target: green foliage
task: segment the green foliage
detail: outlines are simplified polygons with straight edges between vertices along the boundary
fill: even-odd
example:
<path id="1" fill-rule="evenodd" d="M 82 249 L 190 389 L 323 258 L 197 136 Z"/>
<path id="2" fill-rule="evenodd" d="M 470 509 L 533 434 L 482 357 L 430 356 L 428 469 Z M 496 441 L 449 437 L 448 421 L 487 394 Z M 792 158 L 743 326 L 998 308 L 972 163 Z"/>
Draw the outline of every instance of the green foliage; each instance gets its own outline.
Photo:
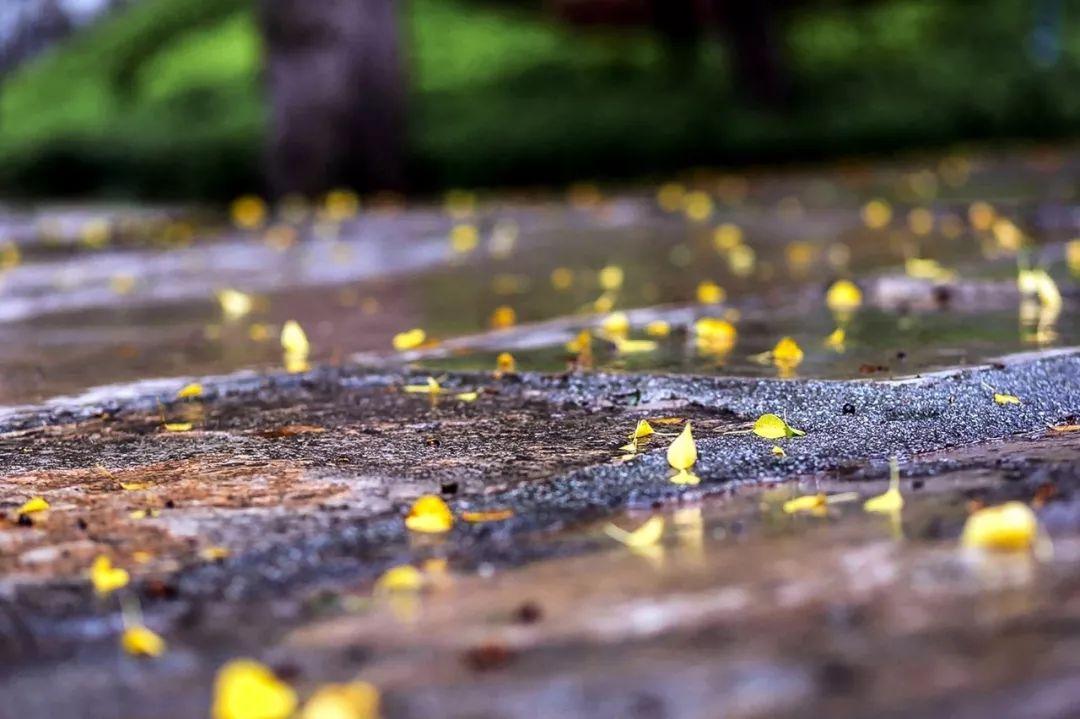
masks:
<path id="1" fill-rule="evenodd" d="M 777 161 L 950 142 L 965 138 L 1053 136 L 1070 132 L 1080 120 L 1080 30 L 1074 17 L 1064 28 L 1064 52 L 1056 67 L 1041 70 L 1027 58 L 1030 4 L 1017 0 L 972 5 L 934 0 L 891 0 L 855 7 L 813 6 L 796 16 L 787 37 L 797 91 L 794 107 L 785 114 L 757 111 L 735 96 L 723 48 L 714 39 L 703 46 L 696 69 L 674 66 L 659 43 L 646 32 L 596 32 L 564 27 L 533 11 L 458 0 L 412 0 L 406 28 L 412 96 L 410 139 L 412 170 L 423 186 L 526 183 L 636 174 L 710 163 Z M 258 187 L 258 159 L 266 120 L 259 76 L 260 47 L 250 0 L 144 0 L 20 68 L 0 86 L 0 191 L 7 193 L 82 193 L 220 198 Z"/>

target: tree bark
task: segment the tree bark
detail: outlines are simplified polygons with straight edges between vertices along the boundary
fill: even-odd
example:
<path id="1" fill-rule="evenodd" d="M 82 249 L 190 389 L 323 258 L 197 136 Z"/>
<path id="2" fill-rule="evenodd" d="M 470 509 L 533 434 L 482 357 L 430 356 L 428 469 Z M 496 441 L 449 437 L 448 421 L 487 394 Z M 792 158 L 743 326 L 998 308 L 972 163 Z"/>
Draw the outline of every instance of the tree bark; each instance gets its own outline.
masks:
<path id="1" fill-rule="evenodd" d="M 261 0 L 261 14 L 266 50 L 265 72 L 271 108 L 267 154 L 269 188 L 274 195 L 294 192 L 313 195 L 334 187 L 349 187 L 362 191 L 401 189 L 404 181 L 405 88 L 396 0 Z"/>

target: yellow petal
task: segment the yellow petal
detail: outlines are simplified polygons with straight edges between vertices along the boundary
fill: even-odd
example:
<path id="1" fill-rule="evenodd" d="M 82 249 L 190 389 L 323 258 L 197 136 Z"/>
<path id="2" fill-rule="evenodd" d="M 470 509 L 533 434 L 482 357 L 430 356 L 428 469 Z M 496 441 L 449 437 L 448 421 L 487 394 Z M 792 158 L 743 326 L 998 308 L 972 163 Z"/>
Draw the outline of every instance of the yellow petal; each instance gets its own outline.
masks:
<path id="1" fill-rule="evenodd" d="M 121 645 L 124 651 L 132 656 L 147 657 L 158 657 L 166 650 L 166 644 L 163 638 L 151 630 L 143 626 L 136 625 L 126 628 L 121 637 Z"/>
<path id="2" fill-rule="evenodd" d="M 217 292 L 217 298 L 224 314 L 229 318 L 236 319 L 247 315 L 253 309 L 253 301 L 251 296 L 236 290 L 227 288 Z"/>
<path id="3" fill-rule="evenodd" d="M 131 483 L 119 482 L 121 489 L 125 491 L 141 491 L 146 489 L 150 486 L 150 482 L 129 482 Z"/>
<path id="4" fill-rule="evenodd" d="M 577 354 L 587 352 L 591 350 L 592 335 L 587 330 L 581 330 L 575 338 L 566 343 L 565 348 L 570 352 Z"/>
<path id="5" fill-rule="evenodd" d="M 648 420 L 642 419 L 637 424 L 631 436 L 632 439 L 640 439 L 652 435 L 654 431 Z"/>
<path id="6" fill-rule="evenodd" d="M 297 698 L 293 689 L 279 679 L 265 666 L 258 662 L 248 659 L 238 659 L 229 662 L 220 669 L 215 680 L 213 704 L 211 712 L 213 719 L 285 719 L 293 714 L 297 706 Z"/>
<path id="7" fill-rule="evenodd" d="M 442 393 L 442 388 L 438 381 L 432 377 L 428 377 L 423 385 L 405 385 L 402 390 L 408 393 L 418 393 L 435 395 Z"/>
<path id="8" fill-rule="evenodd" d="M 772 360 L 778 365 L 783 365 L 793 367 L 799 364 L 803 360 L 804 352 L 795 340 L 790 337 L 783 337 L 776 345 L 772 352 Z"/>
<path id="9" fill-rule="evenodd" d="M 101 596 L 106 596 L 114 591 L 127 585 L 130 577 L 127 571 L 113 566 L 111 560 L 106 555 L 98 555 L 90 567 L 90 578 L 96 592 Z"/>
<path id="10" fill-rule="evenodd" d="M 203 388 L 201 384 L 197 383 L 190 383 L 178 391 L 177 396 L 178 399 L 184 399 L 200 397 L 203 393 Z"/>
<path id="11" fill-rule="evenodd" d="M 613 538 L 629 547 L 636 548 L 648 547 L 657 544 L 662 536 L 665 524 L 664 518 L 660 516 L 653 516 L 635 530 L 629 532 L 609 523 L 605 528 L 605 532 Z"/>
<path id="12" fill-rule="evenodd" d="M 718 351 L 725 351 L 734 346 L 737 336 L 737 331 L 734 325 L 723 319 L 705 317 L 699 319 L 693 324 L 698 348 L 714 349 Z"/>
<path id="13" fill-rule="evenodd" d="M 191 430 L 194 425 L 190 422 L 174 422 L 172 423 L 164 423 L 163 426 L 166 431 L 171 432 L 186 432 Z"/>
<path id="14" fill-rule="evenodd" d="M 890 485 L 888 490 L 882 494 L 869 499 L 863 505 L 865 511 L 876 513 L 893 513 L 899 511 L 904 505 L 904 500 L 900 492 L 900 480 L 899 467 L 894 457 L 890 461 Z"/>
<path id="15" fill-rule="evenodd" d="M 1038 523 L 1034 512 L 1024 503 L 1012 501 L 1001 505 L 980 509 L 969 516 L 962 531 L 961 542 L 964 547 L 983 549 L 993 551 L 1010 551 L 1025 550 L 1032 547 L 1038 535 Z"/>
<path id="16" fill-rule="evenodd" d="M 504 374 L 511 374 L 516 372 L 516 361 L 512 354 L 508 352 L 501 352 L 496 359 L 496 372 L 501 375 Z"/>
<path id="17" fill-rule="evenodd" d="M 446 502 L 436 495 L 424 495 L 416 500 L 405 520 L 407 528 L 414 531 L 426 533 L 441 533 L 449 531 L 453 525 L 453 516 Z"/>
<path id="18" fill-rule="evenodd" d="M 818 494 L 801 496 L 786 501 L 782 506 L 782 510 L 786 513 L 791 514 L 811 511 L 823 508 L 827 505 L 827 497 L 823 492 Z"/>
<path id="19" fill-rule="evenodd" d="M 726 295 L 723 289 L 714 282 L 706 280 L 701 282 L 697 287 L 696 293 L 697 301 L 702 304 L 715 304 L 723 302 Z"/>
<path id="20" fill-rule="evenodd" d="M 840 352 L 842 352 L 844 348 L 846 339 L 846 333 L 844 328 L 838 327 L 825 339 L 824 344 L 831 349 Z"/>
<path id="21" fill-rule="evenodd" d="M 624 280 L 624 271 L 620 266 L 614 265 L 609 265 L 601 269 L 598 274 L 598 279 L 600 287 L 606 291 L 616 291 L 622 287 Z"/>
<path id="22" fill-rule="evenodd" d="M 503 305 L 496 308 L 493 312 L 489 322 L 490 326 L 494 329 L 503 329 L 514 326 L 517 320 L 516 312 L 513 307 L 507 305 Z"/>
<path id="23" fill-rule="evenodd" d="M 776 439 L 795 436 L 804 436 L 805 432 L 789 426 L 783 419 L 774 414 L 769 413 L 760 416 L 756 421 L 753 428 L 754 434 L 767 439 Z"/>
<path id="24" fill-rule="evenodd" d="M 639 340 L 623 339 L 615 337 L 616 350 L 621 354 L 631 354 L 655 351 L 659 345 L 655 341 L 649 340 Z"/>
<path id="25" fill-rule="evenodd" d="M 670 325 L 668 322 L 661 320 L 655 320 L 648 323 L 645 327 L 645 333 L 652 337 L 665 337 L 669 335 L 671 330 Z"/>
<path id="26" fill-rule="evenodd" d="M 245 195 L 237 198 L 231 203 L 230 214 L 235 225 L 243 229 L 255 229 L 262 225 L 267 215 L 267 207 L 265 201 L 254 195 Z"/>
<path id="27" fill-rule="evenodd" d="M 309 353 L 310 347 L 306 334 L 298 322 L 294 320 L 288 320 L 283 326 L 280 337 L 281 346 L 285 352 L 298 356 L 305 356 Z"/>
<path id="28" fill-rule="evenodd" d="M 609 337 L 624 337 L 629 333 L 630 323 L 628 317 L 624 312 L 615 312 L 605 317 L 601 324 L 602 331 Z"/>
<path id="29" fill-rule="evenodd" d="M 346 684 L 320 686 L 305 704 L 299 719 L 378 719 L 379 715 L 380 693 L 376 687 L 366 682 L 358 681 Z"/>
<path id="30" fill-rule="evenodd" d="M 695 464 L 697 457 L 696 445 L 692 436 L 691 424 L 688 420 L 681 432 L 668 448 L 667 457 L 669 464 L 677 470 L 688 470 Z"/>
<path id="31" fill-rule="evenodd" d="M 201 558 L 207 561 L 217 561 L 222 560 L 230 556 L 231 552 L 228 548 L 220 546 L 210 546 L 201 550 L 199 554 Z"/>
<path id="32" fill-rule="evenodd" d="M 697 486 L 700 482 L 700 477 L 686 470 L 680 470 L 669 479 L 672 484 L 688 486 Z"/>
<path id="33" fill-rule="evenodd" d="M 45 511 L 49 509 L 50 505 L 43 497 L 35 496 L 25 502 L 17 511 L 17 516 L 28 515 Z"/>
<path id="34" fill-rule="evenodd" d="M 426 339 L 426 334 L 424 330 L 420 328 L 413 328 L 413 329 L 397 334 L 393 337 L 392 342 L 393 348 L 397 351 L 406 351 L 418 347 L 424 343 Z"/>
<path id="35" fill-rule="evenodd" d="M 569 268 L 563 267 L 558 267 L 551 272 L 550 279 L 552 287 L 558 291 L 564 291 L 570 288 L 573 283 L 574 278 L 573 273 Z"/>
<path id="36" fill-rule="evenodd" d="M 859 307 L 862 302 L 862 293 L 858 286 L 849 280 L 842 279 L 835 282 L 830 286 L 826 296 L 826 303 L 829 309 L 836 312 L 850 311 Z"/>
<path id="37" fill-rule="evenodd" d="M 498 509 L 494 510 L 466 511 L 461 513 L 461 519 L 466 522 L 471 523 L 479 523 L 499 521 L 503 521 L 514 516 L 513 510 L 509 509 Z"/>
<path id="38" fill-rule="evenodd" d="M 465 402 L 471 402 L 475 401 L 478 397 L 478 391 L 469 391 L 467 392 L 463 392 L 455 395 L 456 399 Z"/>
<path id="39" fill-rule="evenodd" d="M 1011 394 L 995 393 L 994 396 L 994 400 L 997 404 L 1001 405 L 1014 404 L 1018 405 L 1022 403 L 1019 398 Z"/>
<path id="40" fill-rule="evenodd" d="M 778 445 L 774 445 L 771 450 L 772 454 L 776 456 L 781 458 L 786 457 L 786 453 L 784 449 Z"/>
<path id="41" fill-rule="evenodd" d="M 450 236 L 450 240 L 451 248 L 454 253 L 463 254 L 469 253 L 476 248 L 479 242 L 479 233 L 475 225 L 469 224 L 458 224 L 451 229 Z"/>
<path id="42" fill-rule="evenodd" d="M 417 568 L 411 565 L 399 565 L 386 570 L 375 583 L 375 591 L 380 592 L 417 591 L 423 587 L 424 580 L 423 575 Z"/>
<path id="43" fill-rule="evenodd" d="M 873 199 L 865 204 L 862 209 L 861 215 L 866 226 L 872 229 L 880 229 L 888 225 L 892 217 L 892 209 L 888 202 L 882 199 Z"/>

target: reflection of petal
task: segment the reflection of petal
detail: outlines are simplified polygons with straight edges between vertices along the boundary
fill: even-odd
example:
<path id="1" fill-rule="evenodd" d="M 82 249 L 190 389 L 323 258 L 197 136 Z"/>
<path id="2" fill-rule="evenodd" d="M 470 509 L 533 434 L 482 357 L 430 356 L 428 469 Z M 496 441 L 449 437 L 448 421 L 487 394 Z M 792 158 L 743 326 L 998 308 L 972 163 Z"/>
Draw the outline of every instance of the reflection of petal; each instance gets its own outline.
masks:
<path id="1" fill-rule="evenodd" d="M 403 624 L 413 625 L 418 621 L 421 608 L 422 599 L 418 594 L 412 593 L 395 592 L 386 597 L 386 603 L 391 613 L 397 621 Z"/>
<path id="2" fill-rule="evenodd" d="M 642 547 L 630 547 L 630 550 L 636 555 L 646 559 L 652 564 L 654 568 L 659 568 L 663 563 L 665 556 L 664 547 L 658 544 Z"/>
<path id="3" fill-rule="evenodd" d="M 671 483 L 678 485 L 694 486 L 700 483 L 700 478 L 691 472 L 684 470 L 680 470 L 670 479 Z"/>

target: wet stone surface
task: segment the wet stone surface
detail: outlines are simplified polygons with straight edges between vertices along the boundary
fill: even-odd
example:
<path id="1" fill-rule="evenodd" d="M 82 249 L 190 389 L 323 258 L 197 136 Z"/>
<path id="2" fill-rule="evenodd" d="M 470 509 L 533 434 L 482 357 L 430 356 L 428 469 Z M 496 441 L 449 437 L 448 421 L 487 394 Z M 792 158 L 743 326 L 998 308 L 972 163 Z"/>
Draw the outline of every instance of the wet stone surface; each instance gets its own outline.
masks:
<path id="1" fill-rule="evenodd" d="M 1072 717 L 1080 701 L 1080 461 L 1080 326 L 1077 322 L 1075 153 L 1046 151 L 1026 157 L 834 168 L 688 180 L 713 199 L 707 220 L 662 207 L 657 190 L 484 200 L 462 218 L 445 208 L 380 205 L 328 222 L 321 212 L 237 230 L 204 210 L 0 209 L 0 612 L 0 717 L 204 716 L 218 667 L 239 656 L 258 657 L 305 697 L 325 682 L 363 678 L 382 691 L 385 718 L 469 717 Z M 1045 536 L 1038 552 L 995 555 L 960 549 L 959 535 L 972 510 L 1009 500 L 1032 506 Z M 437 536 L 408 531 L 403 517 L 424 493 L 444 497 L 456 517 L 453 530 Z M 118 643 L 126 611 L 165 637 L 169 649 L 153 661 L 125 655 Z M 665 450 L 688 420 L 697 443 L 696 484 L 677 484 Z M 311 338 L 310 369 L 284 373 L 277 333 L 292 318 Z M 1046 268 L 1062 294 L 1057 304 L 1020 296 L 1017 262 Z M 131 573 L 131 584 L 109 597 L 96 597 L 86 571 L 100 554 Z M 899 462 L 904 510 L 887 516 L 864 512 L 862 501 L 886 490 L 892 456 Z M 614 541 L 609 523 L 631 530 L 656 515 L 667 522 L 659 544 L 633 550 Z M 692 331 L 702 317 L 730 319 L 738 335 L 723 351 L 703 351 Z M 603 328 L 611 310 L 627 311 L 630 337 L 656 339 L 654 350 L 624 354 Z M 407 562 L 423 571 L 421 591 L 388 594 L 374 588 L 384 570 Z M 859 310 L 844 315 L 825 307 L 825 291 L 838 276 L 854 278 L 863 295 Z M 762 413 L 776 413 L 806 435 L 766 441 L 749 430 Z M 787 513 L 785 500 L 817 492 L 850 497 L 812 513 Z M 789 334 L 806 353 L 787 371 L 763 356 Z M 390 351 L 392 337 L 411 326 L 426 328 L 430 342 L 405 352 Z M 246 311 L 230 317 L 215 293 L 229 287 L 248 294 Z M 657 430 L 633 455 L 622 449 L 640 418 Z M 893 219 L 872 228 L 865 211 L 873 198 L 887 198 Z M 593 333 L 591 364 L 565 347 L 584 329 Z M 475 246 L 462 252 L 447 239 L 461 226 L 473 227 Z M 18 518 L 17 508 L 34 495 L 49 501 L 49 511 Z M 495 376 L 496 354 L 513 351 L 519 371 Z M 725 296 L 702 299 L 697 289 L 707 280 L 722 284 Z M 497 309 L 513 309 L 513 327 L 492 327 Z M 203 387 L 199 398 L 175 398 L 193 380 Z M 439 394 L 408 391 L 431 375 Z M 839 326 L 847 332 L 841 348 L 823 341 Z M 660 319 L 668 333 L 645 334 Z"/>

